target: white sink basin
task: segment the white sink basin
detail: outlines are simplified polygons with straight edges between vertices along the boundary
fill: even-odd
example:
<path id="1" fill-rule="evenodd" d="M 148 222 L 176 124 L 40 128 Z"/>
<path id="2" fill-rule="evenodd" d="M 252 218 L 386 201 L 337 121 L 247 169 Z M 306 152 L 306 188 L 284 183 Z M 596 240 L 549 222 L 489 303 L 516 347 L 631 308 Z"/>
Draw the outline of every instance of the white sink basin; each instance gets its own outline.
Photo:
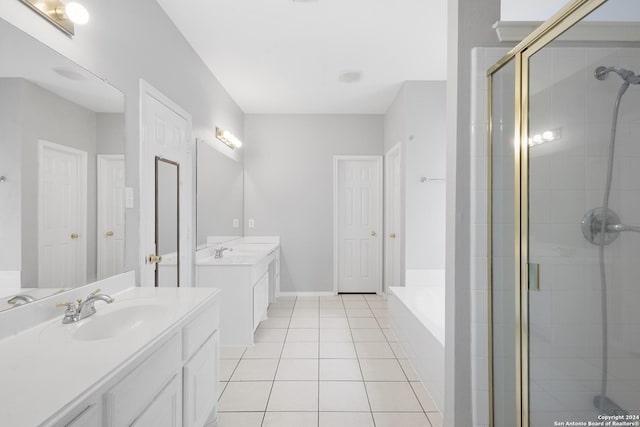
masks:
<path id="1" fill-rule="evenodd" d="M 166 306 L 151 304 L 139 304 L 120 307 L 115 307 L 108 311 L 106 306 L 97 307 L 98 312 L 92 316 L 79 321 L 71 334 L 73 339 L 81 341 L 90 341 L 101 340 L 111 338 L 145 327 L 151 326 L 156 322 L 166 315 L 168 310 Z M 102 314 L 99 309 L 103 310 Z"/>

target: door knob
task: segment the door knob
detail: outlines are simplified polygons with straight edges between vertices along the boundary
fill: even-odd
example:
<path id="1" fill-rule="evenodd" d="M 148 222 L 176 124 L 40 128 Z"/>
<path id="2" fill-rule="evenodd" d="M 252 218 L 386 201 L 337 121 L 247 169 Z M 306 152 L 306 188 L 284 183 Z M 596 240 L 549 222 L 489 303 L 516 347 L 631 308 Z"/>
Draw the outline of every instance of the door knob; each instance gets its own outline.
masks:
<path id="1" fill-rule="evenodd" d="M 162 256 L 154 255 L 156 254 L 150 254 L 148 258 L 149 263 L 160 263 L 162 260 Z"/>
<path id="2" fill-rule="evenodd" d="M 112 231 L 108 231 L 106 234 L 107 237 L 112 237 L 114 234 L 114 232 Z"/>
<path id="3" fill-rule="evenodd" d="M 394 239 L 396 238 L 396 234 L 395 233 L 391 233 L 389 236 L 389 237 Z"/>
<path id="4" fill-rule="evenodd" d="M 71 239 L 77 239 L 79 238 L 79 234 L 75 233 L 74 233 L 70 235 Z"/>
<path id="5" fill-rule="evenodd" d="M 378 234 L 374 231 L 371 231 L 371 236 L 375 236 Z"/>

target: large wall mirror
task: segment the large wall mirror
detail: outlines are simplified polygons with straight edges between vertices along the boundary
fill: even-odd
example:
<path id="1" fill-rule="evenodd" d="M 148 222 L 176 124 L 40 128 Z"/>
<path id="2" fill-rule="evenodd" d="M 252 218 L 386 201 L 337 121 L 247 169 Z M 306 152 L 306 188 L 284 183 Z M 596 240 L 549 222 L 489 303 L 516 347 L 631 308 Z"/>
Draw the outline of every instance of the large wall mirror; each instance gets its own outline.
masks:
<path id="1" fill-rule="evenodd" d="M 0 153 L 0 311 L 123 272 L 125 268 L 125 156 L 124 94 L 66 58 L 4 21 L 0 21 Z M 25 297 L 13 298 L 17 293 Z"/>
<path id="2" fill-rule="evenodd" d="M 242 162 L 231 158 L 210 142 L 198 140 L 197 145 L 197 245 L 199 249 L 216 244 L 235 237 L 243 237 L 243 166 Z"/>

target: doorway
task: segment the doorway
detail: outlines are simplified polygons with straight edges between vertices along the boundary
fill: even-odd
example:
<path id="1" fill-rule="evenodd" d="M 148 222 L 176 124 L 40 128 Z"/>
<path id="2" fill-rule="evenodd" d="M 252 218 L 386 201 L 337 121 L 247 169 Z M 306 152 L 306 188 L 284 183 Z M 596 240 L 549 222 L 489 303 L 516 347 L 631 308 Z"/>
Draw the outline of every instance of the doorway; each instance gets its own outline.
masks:
<path id="1" fill-rule="evenodd" d="M 98 280 L 124 272 L 125 266 L 125 168 L 123 155 L 97 155 L 97 162 L 97 276 Z"/>
<path id="2" fill-rule="evenodd" d="M 382 241 L 380 235 L 382 231 L 382 179 L 383 165 L 382 156 L 334 156 L 334 293 L 382 293 Z"/>
<path id="3" fill-rule="evenodd" d="M 403 228 L 402 207 L 402 184 L 401 145 L 399 142 L 385 154 L 385 195 L 384 199 L 385 207 L 385 248 L 384 252 L 385 272 L 384 288 L 385 292 L 392 286 L 401 286 L 403 265 L 402 260 L 402 244 L 403 240 L 402 232 Z"/>
<path id="4" fill-rule="evenodd" d="M 86 223 L 87 209 L 87 152 L 46 141 L 39 141 L 38 152 L 38 173 L 39 178 L 38 193 L 38 280 L 39 286 L 52 288 L 75 287 L 85 283 L 87 272 L 87 227 Z"/>

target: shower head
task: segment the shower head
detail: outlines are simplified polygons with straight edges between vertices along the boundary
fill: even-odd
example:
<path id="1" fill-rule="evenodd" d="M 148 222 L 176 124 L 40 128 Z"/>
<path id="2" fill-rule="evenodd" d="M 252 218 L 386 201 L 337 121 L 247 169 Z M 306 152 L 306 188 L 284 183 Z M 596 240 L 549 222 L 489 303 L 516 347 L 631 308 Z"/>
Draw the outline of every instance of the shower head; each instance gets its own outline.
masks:
<path id="1" fill-rule="evenodd" d="M 605 80 L 608 76 L 611 71 L 619 75 L 626 83 L 631 84 L 640 84 L 640 77 L 633 72 L 629 70 L 616 66 L 608 67 L 600 66 L 595 69 L 594 74 L 595 78 L 599 80 Z"/>

